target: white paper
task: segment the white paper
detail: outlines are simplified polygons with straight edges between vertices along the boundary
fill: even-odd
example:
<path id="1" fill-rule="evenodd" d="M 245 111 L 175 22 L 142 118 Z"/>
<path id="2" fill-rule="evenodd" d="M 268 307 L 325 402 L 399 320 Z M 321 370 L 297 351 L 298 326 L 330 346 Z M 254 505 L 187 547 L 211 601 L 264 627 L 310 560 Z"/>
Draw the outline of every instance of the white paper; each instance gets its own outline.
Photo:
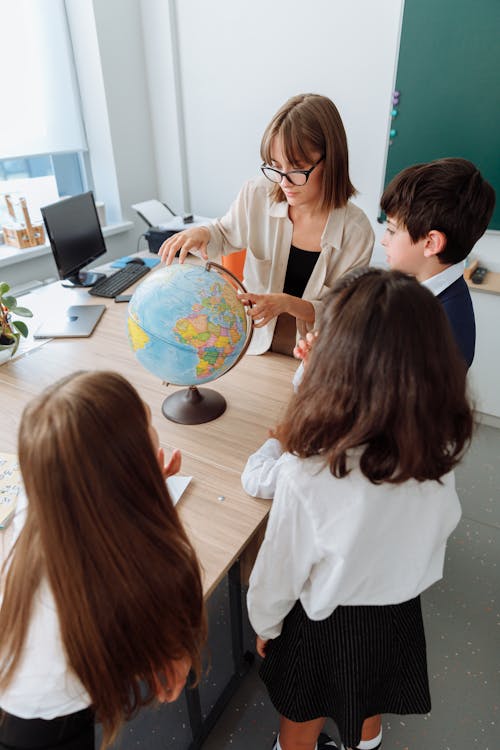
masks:
<path id="1" fill-rule="evenodd" d="M 180 499 L 182 495 L 192 479 L 192 476 L 182 476 L 177 474 L 172 476 L 168 477 L 166 481 L 167 487 L 174 505 L 175 506 Z"/>

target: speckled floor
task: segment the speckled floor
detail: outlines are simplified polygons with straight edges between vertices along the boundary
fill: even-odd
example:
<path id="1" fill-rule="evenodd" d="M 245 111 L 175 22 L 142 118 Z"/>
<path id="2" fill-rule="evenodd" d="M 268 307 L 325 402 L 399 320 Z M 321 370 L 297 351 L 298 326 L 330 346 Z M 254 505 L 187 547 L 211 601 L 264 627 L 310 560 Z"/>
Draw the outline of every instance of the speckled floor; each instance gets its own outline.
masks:
<path id="1" fill-rule="evenodd" d="M 463 508 L 463 518 L 449 543 L 444 578 L 423 595 L 433 710 L 428 716 L 384 716 L 383 750 L 499 750 L 500 740 L 500 430 L 480 425 L 468 455 L 457 472 L 457 485 Z M 253 666 L 204 745 L 202 750 L 269 750 L 276 728 L 276 716 Z M 177 704 L 143 712 L 125 728 L 116 747 L 125 750 L 136 748 L 185 750 L 189 743 L 186 707 L 182 698 Z M 229 644 L 227 587 L 222 584 L 211 599 L 209 610 L 212 668 L 201 689 L 203 710 L 208 710 L 231 671 Z M 249 647 L 253 639 L 247 626 L 246 637 Z"/>

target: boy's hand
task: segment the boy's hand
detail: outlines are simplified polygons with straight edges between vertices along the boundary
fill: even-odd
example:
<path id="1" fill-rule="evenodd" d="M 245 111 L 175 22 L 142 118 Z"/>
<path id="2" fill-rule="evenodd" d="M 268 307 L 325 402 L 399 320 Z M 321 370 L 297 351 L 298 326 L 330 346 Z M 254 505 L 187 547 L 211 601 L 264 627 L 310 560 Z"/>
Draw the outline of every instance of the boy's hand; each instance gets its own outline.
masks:
<path id="1" fill-rule="evenodd" d="M 318 331 L 314 331 L 306 334 L 306 338 L 299 340 L 293 351 L 294 356 L 298 359 L 302 360 L 305 368 L 307 363 L 308 357 L 311 351 L 315 341 L 318 335 Z"/>
<path id="2" fill-rule="evenodd" d="M 182 457 L 179 449 L 174 449 L 168 462 L 165 464 L 165 458 L 164 449 L 160 448 L 158 452 L 158 461 L 164 477 L 165 479 L 179 472 L 181 468 Z"/>

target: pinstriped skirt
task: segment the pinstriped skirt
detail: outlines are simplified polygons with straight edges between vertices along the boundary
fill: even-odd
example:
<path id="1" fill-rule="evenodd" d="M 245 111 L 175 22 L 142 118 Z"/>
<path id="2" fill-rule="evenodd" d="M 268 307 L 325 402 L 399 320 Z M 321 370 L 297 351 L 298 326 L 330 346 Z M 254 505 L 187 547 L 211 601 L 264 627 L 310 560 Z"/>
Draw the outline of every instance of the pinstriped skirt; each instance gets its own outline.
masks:
<path id="1" fill-rule="evenodd" d="M 282 633 L 278 638 L 269 642 L 260 672 L 274 706 L 281 715 L 295 722 L 304 722 L 320 717 L 331 717 L 337 725 L 344 744 L 352 748 L 359 744 L 363 719 L 382 713 L 417 714 L 429 712 L 431 706 L 427 671 L 426 646 L 419 596 L 403 604 L 378 606 L 338 606 L 326 620 L 311 621 L 298 601 L 284 621 Z"/>

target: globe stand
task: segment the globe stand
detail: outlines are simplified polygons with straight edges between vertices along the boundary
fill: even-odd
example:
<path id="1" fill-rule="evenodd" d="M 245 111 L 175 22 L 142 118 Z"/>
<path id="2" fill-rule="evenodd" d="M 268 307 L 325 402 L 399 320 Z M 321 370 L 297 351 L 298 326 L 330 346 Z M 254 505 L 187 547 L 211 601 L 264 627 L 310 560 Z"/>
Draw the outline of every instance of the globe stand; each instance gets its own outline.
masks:
<path id="1" fill-rule="evenodd" d="M 198 388 L 194 386 L 190 386 L 189 388 L 178 391 L 166 398 L 162 405 L 162 412 L 165 417 L 171 421 L 182 424 L 199 424 L 211 421 L 223 414 L 226 409 L 227 404 L 223 396 L 216 391 L 205 388 Z"/>

